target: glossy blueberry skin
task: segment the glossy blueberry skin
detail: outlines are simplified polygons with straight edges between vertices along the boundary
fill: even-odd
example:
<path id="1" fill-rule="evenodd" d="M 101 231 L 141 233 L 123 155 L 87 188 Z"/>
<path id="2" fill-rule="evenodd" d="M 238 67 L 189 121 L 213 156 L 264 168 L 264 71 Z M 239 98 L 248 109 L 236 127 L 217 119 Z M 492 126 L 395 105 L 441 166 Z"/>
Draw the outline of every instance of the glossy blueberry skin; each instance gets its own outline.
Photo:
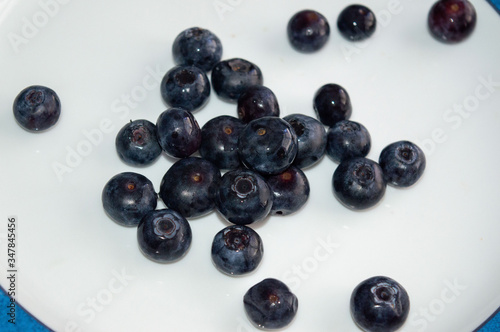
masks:
<path id="1" fill-rule="evenodd" d="M 182 65 L 195 66 L 207 72 L 211 70 L 214 65 L 221 60 L 223 49 L 220 39 L 212 32 L 210 30 L 198 27 L 191 27 L 181 32 L 173 42 L 172 49 L 173 56 L 176 63 Z"/>
<path id="2" fill-rule="evenodd" d="M 137 238 L 140 250 L 145 256 L 154 261 L 160 263 L 167 263 L 174 262 L 182 258 L 187 253 L 192 241 L 192 232 L 188 221 L 182 215 L 175 211 L 170 209 L 163 209 L 152 211 L 144 216 L 137 228 Z"/>
<path id="3" fill-rule="evenodd" d="M 349 95 L 343 87 L 337 84 L 330 83 L 324 85 L 314 94 L 313 107 L 320 122 L 327 126 L 333 126 L 336 122 L 349 119 L 352 113 L 352 107 Z"/>
<path id="4" fill-rule="evenodd" d="M 186 218 L 198 217 L 206 214 L 214 209 L 214 194 L 221 177 L 219 169 L 211 162 L 201 158 L 195 157 L 188 157 L 176 161 L 168 170 L 163 177 L 161 182 L 159 195 L 167 207 L 178 212 Z"/>
<path id="5" fill-rule="evenodd" d="M 337 26 L 340 33 L 346 39 L 353 41 L 360 41 L 369 38 L 375 32 L 376 26 L 376 18 L 373 12 L 368 7 L 361 5 L 355 4 L 347 7 L 339 14 L 337 21 Z"/>
<path id="6" fill-rule="evenodd" d="M 216 165 L 219 169 L 224 170 L 234 169 L 240 167 L 241 164 L 238 153 L 238 138 L 245 125 L 241 120 L 235 117 L 224 115 L 210 119 L 201 129 L 202 138 L 199 150 L 200 155 L 205 159 L 210 161 Z"/>
<path id="7" fill-rule="evenodd" d="M 273 205 L 270 214 L 282 216 L 289 215 L 298 211 L 305 205 L 309 197 L 310 191 L 309 181 L 303 171 L 299 167 L 291 166 L 286 170 L 279 174 L 266 177 L 266 180 L 273 194 Z"/>
<path id="8" fill-rule="evenodd" d="M 334 172 L 332 183 L 335 197 L 345 206 L 353 210 L 363 210 L 374 206 L 383 198 L 386 188 L 386 184 L 381 167 L 375 161 L 362 157 L 358 157 L 345 160 L 339 164 Z"/>
<path id="9" fill-rule="evenodd" d="M 178 65 L 169 70 L 165 75 L 162 80 L 160 87 L 162 97 L 165 102 L 172 107 L 178 107 L 193 112 L 200 109 L 208 102 L 211 90 L 210 83 L 207 76 L 204 71 L 199 68 L 192 66 L 186 66 Z"/>
<path id="10" fill-rule="evenodd" d="M 115 146 L 120 159 L 126 163 L 133 166 L 144 166 L 153 163 L 162 154 L 162 149 L 158 142 L 157 135 L 156 125 L 147 120 L 141 119 L 139 120 L 131 121 L 122 127 L 118 133 L 115 140 Z"/>
<path id="11" fill-rule="evenodd" d="M 245 166 L 258 172 L 267 175 L 280 173 L 287 169 L 293 162 L 297 154 L 298 148 L 298 144 L 297 137 L 293 129 L 287 121 L 277 117 L 262 117 L 252 121 L 244 128 L 239 137 L 238 150 L 240 159 Z"/>
<path id="12" fill-rule="evenodd" d="M 191 112 L 180 108 L 170 108 L 159 115 L 156 125 L 157 129 L 157 136 L 160 145 L 167 155 L 177 158 L 184 158 L 191 155 L 198 150 L 201 144 L 201 130 L 195 118 Z"/>
<path id="13" fill-rule="evenodd" d="M 47 87 L 38 85 L 34 85 L 23 89 L 16 97 L 13 104 L 13 113 L 16 120 L 20 126 L 29 131 L 36 132 L 47 130 L 56 124 L 60 116 L 61 110 L 61 104 L 58 96 L 53 90 Z"/>
<path id="14" fill-rule="evenodd" d="M 155 210 L 157 203 L 157 196 L 152 183 L 148 178 L 140 174 L 132 172 L 123 172 L 112 177 L 105 185 L 103 189 L 101 198 L 104 209 L 108 216 L 120 225 L 127 226 L 137 226 L 143 217 L 149 212 Z"/>
<path id="15" fill-rule="evenodd" d="M 280 113 L 279 105 L 276 97 L 273 91 L 267 87 L 261 85 L 257 85 L 248 88 L 238 99 L 237 104 L 237 112 L 238 116 L 245 124 L 255 119 L 267 116 L 275 116 L 279 117 Z"/>
<path id="16" fill-rule="evenodd" d="M 318 12 L 313 10 L 303 10 L 293 15 L 289 21 L 287 27 L 287 33 L 289 41 L 293 48 L 301 52 L 308 53 L 317 51 L 323 47 L 329 39 L 330 31 L 330 27 L 326 18 Z"/>
<path id="17" fill-rule="evenodd" d="M 262 259 L 264 251 L 262 240 L 258 233 L 249 227 L 242 225 L 233 225 L 225 228 L 217 233 L 213 239 L 211 253 L 212 260 L 216 268 L 223 273 L 232 276 L 238 276 L 245 275 L 255 270 L 259 265 Z"/>
<path id="18" fill-rule="evenodd" d="M 325 154 L 327 141 L 326 132 L 324 125 L 314 118 L 303 114 L 291 114 L 284 117 L 283 119 L 289 123 L 293 129 L 297 137 L 298 143 L 298 148 L 297 155 L 292 165 L 304 169 L 312 166 L 318 163 L 322 159 Z"/>
<path id="19" fill-rule="evenodd" d="M 409 297 L 405 289 L 396 281 L 390 278 L 382 276 L 376 276 L 365 280 L 355 287 L 351 296 L 350 305 L 351 315 L 354 321 L 363 331 L 370 332 L 390 332 L 398 330 L 405 322 L 408 316 L 410 308 L 410 302 Z"/>
<path id="20" fill-rule="evenodd" d="M 241 225 L 247 225 L 262 220 L 267 217 L 272 207 L 273 199 L 272 193 L 264 178 L 254 171 L 242 168 L 226 172 L 219 183 L 215 197 L 215 202 L 218 212 L 228 221 L 234 224 Z"/>
<path id="21" fill-rule="evenodd" d="M 426 160 L 424 152 L 415 144 L 409 141 L 400 141 L 387 145 L 382 151 L 379 158 L 379 163 L 383 171 L 386 181 L 391 185 L 397 187 L 408 187 L 416 183 L 422 175 L 426 166 Z"/>
<path id="22" fill-rule="evenodd" d="M 472 3 L 466 0 L 439 0 L 432 6 L 428 14 L 428 27 L 430 32 L 433 37 L 442 42 L 451 44 L 460 42 L 470 36 L 475 28 L 477 19 L 476 11 Z"/>
<path id="23" fill-rule="evenodd" d="M 247 60 L 239 58 L 233 58 L 218 62 L 213 68 L 211 74 L 211 82 L 214 90 L 221 99 L 230 102 L 236 102 L 241 95 L 248 88 L 255 85 L 263 85 L 263 76 L 259 67 L 251 62 Z"/>
<path id="24" fill-rule="evenodd" d="M 365 126 L 357 122 L 346 120 L 338 122 L 328 130 L 327 137 L 327 145 L 326 152 L 328 156 L 332 158 L 335 162 L 339 163 L 347 159 L 357 157 L 365 157 L 369 153 L 371 146 L 371 137 Z"/>
<path id="25" fill-rule="evenodd" d="M 296 315 L 298 308 L 298 299 L 289 289 L 285 283 L 273 278 L 267 278 L 251 287 L 245 294 L 243 298 L 244 307 L 248 318 L 258 328 L 269 330 L 274 330 L 283 328 L 289 325 Z"/>

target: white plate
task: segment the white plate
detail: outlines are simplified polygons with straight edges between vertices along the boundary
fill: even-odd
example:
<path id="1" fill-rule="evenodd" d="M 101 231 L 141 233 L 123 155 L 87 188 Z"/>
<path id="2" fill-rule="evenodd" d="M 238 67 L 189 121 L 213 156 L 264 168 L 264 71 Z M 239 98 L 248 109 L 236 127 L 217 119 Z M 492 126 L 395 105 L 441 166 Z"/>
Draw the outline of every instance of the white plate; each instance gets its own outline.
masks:
<path id="1" fill-rule="evenodd" d="M 249 287 L 267 277 L 279 278 L 290 286 L 299 298 L 299 314 L 286 331 L 358 331 L 349 314 L 349 300 L 352 289 L 365 278 L 376 275 L 387 275 L 401 282 L 411 296 L 411 313 L 402 331 L 472 331 L 500 306 L 500 267 L 497 256 L 500 249 L 500 178 L 498 174 L 500 129 L 500 17 L 486 1 L 474 1 L 478 16 L 477 28 L 468 40 L 456 45 L 440 44 L 427 33 L 426 17 L 433 0 L 371 1 L 369 5 L 379 18 L 376 33 L 366 42 L 354 44 L 343 40 L 336 28 L 337 15 L 350 1 L 309 1 L 306 6 L 325 14 L 332 28 L 329 42 L 318 54 L 300 54 L 289 47 L 285 30 L 290 17 L 305 6 L 304 1 L 255 1 L 233 0 L 185 1 L 123 1 L 0 0 L 1 141 L 2 249 L 5 244 L 7 216 L 17 215 L 18 301 L 44 323 L 56 331 L 254 331 L 243 310 L 242 297 Z M 150 167 L 137 169 L 121 163 L 114 150 L 115 132 L 130 119 L 144 118 L 154 122 L 166 107 L 159 94 L 159 80 L 173 64 L 171 46 L 176 34 L 192 25 L 208 28 L 218 35 L 224 46 L 223 58 L 241 57 L 256 63 L 264 72 L 264 84 L 276 92 L 283 114 L 301 113 L 313 116 L 312 96 L 325 83 L 340 83 L 350 94 L 353 105 L 352 119 L 368 127 L 373 143 L 368 157 L 376 160 L 385 145 L 404 138 L 418 143 L 427 154 L 427 169 L 419 184 L 404 191 L 389 187 L 381 204 L 367 212 L 353 212 L 341 206 L 332 195 L 331 178 L 336 164 L 327 158 L 306 172 L 312 189 L 309 202 L 297 215 L 272 218 L 254 226 L 265 242 L 265 258 L 255 274 L 239 278 L 230 278 L 216 271 L 209 256 L 213 235 L 227 225 L 216 213 L 191 221 L 194 242 L 187 256 L 175 264 L 163 265 L 147 260 L 138 250 L 135 230 L 117 225 L 106 216 L 101 205 L 101 189 L 108 179 L 121 171 L 136 171 L 149 177 L 157 187 L 172 161 L 164 157 Z M 46 133 L 32 134 L 17 126 L 11 111 L 13 99 L 22 88 L 34 84 L 48 85 L 58 93 L 64 107 L 58 124 Z M 236 115 L 235 105 L 222 102 L 213 94 L 207 107 L 195 114 L 200 126 L 218 114 Z M 1 249 L 0 267 L 6 272 L 6 250 Z"/>

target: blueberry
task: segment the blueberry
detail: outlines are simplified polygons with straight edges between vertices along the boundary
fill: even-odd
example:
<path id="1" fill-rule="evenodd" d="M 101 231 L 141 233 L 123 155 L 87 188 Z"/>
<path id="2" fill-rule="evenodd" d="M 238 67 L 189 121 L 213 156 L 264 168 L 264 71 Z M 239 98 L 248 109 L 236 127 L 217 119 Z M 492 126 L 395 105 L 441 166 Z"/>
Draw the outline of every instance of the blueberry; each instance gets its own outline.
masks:
<path id="1" fill-rule="evenodd" d="M 259 328 L 273 330 L 283 328 L 289 325 L 296 315 L 298 308 L 298 299 L 289 289 L 285 283 L 273 278 L 267 278 L 251 287 L 245 294 L 243 298 L 244 307 L 249 320 Z"/>
<path id="2" fill-rule="evenodd" d="M 197 217 L 208 213 L 213 210 L 215 204 L 213 200 L 216 188 L 221 177 L 219 169 L 212 163 L 204 159 L 196 157 L 188 157 L 177 161 L 170 167 L 163 177 L 161 182 L 159 195 L 167 207 L 178 212 L 186 218 Z"/>
<path id="3" fill-rule="evenodd" d="M 408 187 L 416 183 L 423 174 L 426 164 L 426 159 L 423 151 L 414 143 L 407 141 L 400 141 L 387 145 L 381 152 L 379 159 L 379 163 L 383 171 L 386 181 L 390 184 L 396 187 Z"/>
<path id="4" fill-rule="evenodd" d="M 352 113 L 352 107 L 349 95 L 343 87 L 337 84 L 325 84 L 314 94 L 313 107 L 320 122 L 327 126 L 333 126 L 336 122 L 349 119 Z"/>
<path id="5" fill-rule="evenodd" d="M 369 133 L 365 126 L 357 122 L 346 120 L 338 122 L 328 130 L 327 139 L 327 145 L 326 152 L 334 161 L 339 163 L 344 160 L 356 157 L 364 157 L 369 153 L 371 146 L 371 138 Z"/>
<path id="6" fill-rule="evenodd" d="M 58 95 L 51 89 L 44 86 L 34 85 L 23 89 L 16 97 L 13 104 L 13 110 L 14 116 L 19 125 L 29 131 L 36 132 L 45 130 L 55 125 L 60 117 L 61 109 L 61 105 Z"/>
<path id="7" fill-rule="evenodd" d="M 273 205 L 271 211 L 271 215 L 288 215 L 298 211 L 307 201 L 309 197 L 310 189 L 309 183 L 307 177 L 299 167 L 291 166 L 282 173 L 266 177 L 266 180 L 273 194 Z"/>
<path id="8" fill-rule="evenodd" d="M 262 220 L 267 217 L 272 207 L 273 198 L 272 193 L 264 178 L 256 172 L 245 169 L 236 169 L 227 172 L 223 175 L 218 187 L 214 200 L 218 211 L 226 220 L 234 224 L 241 225 L 247 225 Z"/>
<path id="9" fill-rule="evenodd" d="M 234 169 L 240 167 L 241 164 L 238 153 L 238 138 L 245 125 L 241 120 L 235 117 L 224 115 L 210 119 L 202 128 L 201 131 L 202 138 L 199 152 L 201 156 L 215 164 L 220 170 Z"/>
<path id="10" fill-rule="evenodd" d="M 151 164 L 161 155 L 162 149 L 158 142 L 157 136 L 156 125 L 147 120 L 139 120 L 131 121 L 122 127 L 118 133 L 115 140 L 115 146 L 120 159 L 126 163 L 135 166 L 142 166 Z"/>
<path id="11" fill-rule="evenodd" d="M 342 10 L 338 17 L 337 22 L 338 29 L 342 36 L 351 41 L 360 41 L 369 38 L 375 32 L 376 26 L 376 18 L 373 12 L 365 6 L 357 4 L 353 4 Z"/>
<path id="12" fill-rule="evenodd" d="M 278 117 L 262 117 L 252 121 L 244 128 L 239 137 L 238 150 L 240 158 L 243 164 L 249 168 L 266 175 L 280 173 L 287 169 L 292 163 L 296 156 L 298 148 L 297 136 L 288 122 Z"/>
<path id="13" fill-rule="evenodd" d="M 409 297 L 405 289 L 396 281 L 390 278 L 382 276 L 376 276 L 365 280 L 356 286 L 352 293 L 350 301 L 350 307 L 351 315 L 354 321 L 363 331 L 370 332 L 390 332 L 398 330 L 405 322 L 408 316 L 410 307 L 410 302 Z"/>
<path id="14" fill-rule="evenodd" d="M 170 108 L 159 115 L 156 125 L 157 129 L 157 134 L 160 145 L 167 155 L 177 158 L 184 158 L 189 156 L 198 150 L 201 144 L 201 130 L 196 120 L 190 111 L 179 108 Z"/>
<path id="15" fill-rule="evenodd" d="M 326 18 L 318 12 L 313 10 L 303 10 L 292 16 L 287 25 L 287 33 L 289 41 L 294 49 L 305 53 L 309 53 L 317 51 L 323 47 L 328 40 L 330 33 L 330 27 Z"/>
<path id="16" fill-rule="evenodd" d="M 210 30 L 198 27 L 193 27 L 185 30 L 180 33 L 173 42 L 172 51 L 175 62 L 181 65 L 195 66 L 205 71 L 210 71 L 215 64 L 221 60 L 223 48 L 220 39 L 212 32 Z"/>
<path id="17" fill-rule="evenodd" d="M 251 86 L 263 84 L 263 78 L 262 73 L 259 67 L 247 60 L 239 58 L 234 58 L 218 62 L 213 68 L 211 74 L 211 82 L 215 92 L 223 100 L 231 102 L 236 102 L 242 93 Z"/>
<path id="18" fill-rule="evenodd" d="M 211 89 L 209 80 L 204 71 L 199 68 L 192 66 L 188 66 L 178 65 L 169 70 L 165 75 L 162 80 L 160 88 L 162 97 L 166 103 L 173 107 L 178 107 L 190 111 L 196 111 L 203 107 L 208 101 Z"/>
<path id="19" fill-rule="evenodd" d="M 326 132 L 323 124 L 313 117 L 301 114 L 292 114 L 284 117 L 283 119 L 289 123 L 293 129 L 297 137 L 298 143 L 298 148 L 297 155 L 293 163 L 293 165 L 302 169 L 315 165 L 321 160 L 325 153 L 327 141 L 326 138 Z"/>
<path id="20" fill-rule="evenodd" d="M 237 113 L 239 118 L 245 123 L 247 123 L 255 119 L 266 116 L 275 116 L 279 117 L 280 113 L 279 105 L 276 97 L 272 90 L 267 87 L 259 85 L 256 85 L 248 88 L 238 99 L 237 104 Z"/>
<path id="21" fill-rule="evenodd" d="M 471 2 L 467 0 L 439 0 L 432 6 L 428 14 L 428 27 L 431 35 L 441 42 L 450 43 L 457 43 L 467 38 L 473 31 L 476 25 L 477 17 L 475 9 Z"/>
<path id="22" fill-rule="evenodd" d="M 137 226 L 142 218 L 149 212 L 156 209 L 157 203 L 157 195 L 151 181 L 143 175 L 131 172 L 123 172 L 112 177 L 105 185 L 102 192 L 102 202 L 105 212 L 116 222 L 124 226 Z"/>
<path id="23" fill-rule="evenodd" d="M 138 226 L 137 233 L 137 238 L 140 250 L 147 257 L 155 262 L 164 263 L 174 262 L 180 259 L 187 253 L 192 241 L 192 232 L 189 223 L 182 215 L 175 211 L 170 209 L 163 209 L 150 212 L 143 217 Z"/>
<path id="24" fill-rule="evenodd" d="M 233 225 L 225 228 L 217 233 L 213 240 L 211 252 L 212 261 L 218 270 L 228 275 L 235 276 L 245 275 L 255 270 L 259 265 L 262 259 L 264 250 L 261 238 L 255 230 L 243 225 Z"/>
<path id="25" fill-rule="evenodd" d="M 386 188 L 386 184 L 381 167 L 375 162 L 367 158 L 359 157 L 345 160 L 340 163 L 334 172 L 332 182 L 334 193 L 337 199 L 348 208 L 355 210 L 363 210 L 371 207 L 377 204 L 383 198 Z"/>

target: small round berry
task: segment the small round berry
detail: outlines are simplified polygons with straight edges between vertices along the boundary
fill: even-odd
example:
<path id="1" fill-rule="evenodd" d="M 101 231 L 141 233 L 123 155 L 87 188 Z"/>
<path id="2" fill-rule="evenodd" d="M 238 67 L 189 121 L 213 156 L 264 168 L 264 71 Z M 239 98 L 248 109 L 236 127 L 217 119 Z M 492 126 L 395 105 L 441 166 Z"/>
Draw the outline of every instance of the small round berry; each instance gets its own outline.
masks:
<path id="1" fill-rule="evenodd" d="M 368 8 L 362 5 L 355 4 L 347 7 L 339 14 L 337 22 L 338 29 L 342 36 L 351 41 L 360 41 L 369 38 L 375 32 L 376 26 L 376 18 L 373 12 Z"/>
<path id="2" fill-rule="evenodd" d="M 323 47 L 328 40 L 330 32 L 329 24 L 326 18 L 318 12 L 313 10 L 303 10 L 292 16 L 288 23 L 287 30 L 288 38 L 293 48 L 304 53 L 309 53 L 317 51 Z"/>
<path id="3" fill-rule="evenodd" d="M 173 42 L 172 51 L 175 62 L 181 65 L 195 66 L 206 72 L 211 70 L 214 65 L 221 60 L 223 48 L 220 39 L 212 32 L 210 30 L 198 27 L 193 27 L 185 30 L 180 33 Z"/>
<path id="4" fill-rule="evenodd" d="M 121 160 L 130 165 L 137 166 L 143 166 L 151 164 L 161 155 L 162 149 L 158 142 L 157 136 L 156 125 L 147 120 L 142 120 L 131 121 L 122 127 L 118 133 L 115 140 L 115 144 L 117 152 Z"/>
<path id="5" fill-rule="evenodd" d="M 61 109 L 61 105 L 58 95 L 51 89 L 44 86 L 35 85 L 23 89 L 16 97 L 13 104 L 13 110 L 14 116 L 19 125 L 25 129 L 32 132 L 37 132 L 46 130 L 55 125 L 60 117 Z"/>
<path id="6" fill-rule="evenodd" d="M 324 85 L 318 89 L 314 96 L 313 103 L 313 107 L 320 122 L 327 126 L 332 126 L 339 121 L 349 119 L 352 113 L 352 107 L 349 95 L 343 87 L 337 84 L 330 83 Z"/>
<path id="7" fill-rule="evenodd" d="M 424 152 L 414 143 L 407 141 L 399 141 L 386 146 L 381 153 L 379 159 L 379 163 L 383 171 L 386 181 L 390 184 L 396 187 L 408 187 L 416 183 L 422 175 L 426 166 L 426 160 Z"/>
<path id="8" fill-rule="evenodd" d="M 229 102 L 236 102 L 241 95 L 243 93 L 251 86 L 263 84 L 263 76 L 259 67 L 251 62 L 247 60 L 239 58 L 233 58 L 218 62 L 213 68 L 211 74 L 211 82 L 215 92 L 222 99 Z"/>
<path id="9" fill-rule="evenodd" d="M 471 2 L 467 0 L 438 0 L 431 8 L 428 15 L 428 27 L 432 35 L 439 41 L 447 43 L 458 43 L 465 39 L 470 35 L 471 35 L 475 27 L 477 18 L 475 9 Z"/>

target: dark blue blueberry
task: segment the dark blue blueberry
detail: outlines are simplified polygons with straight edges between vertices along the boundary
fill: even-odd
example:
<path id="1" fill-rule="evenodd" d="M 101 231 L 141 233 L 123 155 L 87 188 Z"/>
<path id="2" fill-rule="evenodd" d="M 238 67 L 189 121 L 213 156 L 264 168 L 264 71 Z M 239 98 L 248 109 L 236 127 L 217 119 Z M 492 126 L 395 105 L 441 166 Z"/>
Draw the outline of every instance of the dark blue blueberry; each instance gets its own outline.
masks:
<path id="1" fill-rule="evenodd" d="M 304 10 L 295 14 L 288 22 L 287 31 L 288 38 L 291 44 L 296 50 L 307 53 L 315 52 L 323 47 L 328 40 L 330 33 L 330 27 L 326 18 L 318 12 L 313 10 Z"/>
<path id="2" fill-rule="evenodd" d="M 273 194 L 273 205 L 271 211 L 271 215 L 288 215 L 298 211 L 307 201 L 309 197 L 310 189 L 309 183 L 307 178 L 300 168 L 293 166 L 291 166 L 282 173 L 267 177 L 266 180 Z"/>
<path id="3" fill-rule="evenodd" d="M 209 30 L 198 27 L 193 27 L 185 30 L 180 33 L 173 42 L 172 51 L 175 62 L 181 65 L 190 65 L 198 67 L 205 71 L 210 71 L 215 64 L 221 60 L 223 48 L 220 39 L 213 33 Z"/>
<path id="4" fill-rule="evenodd" d="M 339 163 L 347 159 L 357 157 L 364 157 L 369 153 L 371 146 L 371 137 L 366 127 L 361 124 L 360 123 L 348 120 L 344 120 L 338 122 L 328 130 L 327 139 L 327 145 L 326 152 L 335 162 Z"/>
<path id="5" fill-rule="evenodd" d="M 58 95 L 51 89 L 44 86 L 35 85 L 23 89 L 16 97 L 13 104 L 13 110 L 14 116 L 18 123 L 25 129 L 29 131 L 36 132 L 45 130 L 55 125 L 60 117 L 61 109 L 61 105 Z"/>
<path id="6" fill-rule="evenodd" d="M 218 62 L 213 68 L 211 74 L 211 82 L 215 92 L 223 100 L 231 102 L 236 102 L 242 93 L 248 88 L 255 85 L 263 85 L 263 77 L 260 68 L 256 65 L 244 59 L 238 58 L 233 58 Z"/>
<path id="7" fill-rule="evenodd" d="M 201 158 L 195 157 L 188 157 L 177 161 L 171 166 L 165 174 L 161 182 L 159 195 L 167 207 L 178 212 L 186 218 L 197 217 L 208 213 L 214 209 L 214 194 L 221 177 L 219 169 L 211 162 Z"/>
<path id="8" fill-rule="evenodd" d="M 171 108 L 161 113 L 156 123 L 158 140 L 160 145 L 167 155 L 177 158 L 184 158 L 189 156 L 198 150 L 201 144 L 201 130 L 196 120 L 190 111 L 179 108 Z"/>
<path id="9" fill-rule="evenodd" d="M 405 289 L 396 281 L 390 278 L 382 276 L 376 276 L 365 280 L 355 287 L 351 296 L 350 303 L 350 309 L 351 315 L 354 321 L 363 331 L 370 332 L 392 332 L 398 330 L 405 322 L 408 316 L 410 308 L 410 302 L 409 297 Z"/>
<path id="10" fill-rule="evenodd" d="M 282 119 L 277 117 L 262 117 L 252 121 L 244 128 L 239 137 L 238 148 L 240 159 L 245 166 L 258 172 L 267 175 L 280 173 L 287 169 L 292 163 L 296 156 L 298 148 L 297 136 L 289 123 Z"/>
<path id="11" fill-rule="evenodd" d="M 335 84 L 326 84 L 319 89 L 315 94 L 313 102 L 313 107 L 320 122 L 327 126 L 333 126 L 336 122 L 349 119 L 352 113 L 352 107 L 350 98 L 347 92 L 342 86 Z"/>
<path id="12" fill-rule="evenodd" d="M 428 27 L 431 35 L 441 42 L 450 43 L 457 43 L 467 38 L 473 31 L 476 25 L 477 17 L 475 9 L 471 2 L 467 0 L 439 0 L 434 3 L 428 14 Z"/>
<path id="13" fill-rule="evenodd" d="M 379 159 L 379 163 L 383 171 L 386 181 L 390 184 L 396 187 L 409 187 L 418 181 L 424 172 L 426 165 L 426 159 L 423 151 L 414 143 L 407 141 L 399 141 L 386 146 L 381 153 Z"/>
<path id="14" fill-rule="evenodd" d="M 155 262 L 164 263 L 168 263 L 176 261 L 183 257 L 187 253 L 192 241 L 192 232 L 189 223 L 182 215 L 175 211 L 170 209 L 163 209 L 150 212 L 142 218 L 137 230 L 137 237 L 140 250 L 144 255 Z"/>
<path id="15" fill-rule="evenodd" d="M 201 129 L 202 139 L 199 152 L 202 157 L 212 162 L 220 169 L 225 170 L 238 168 L 241 164 L 238 153 L 238 137 L 245 126 L 241 120 L 235 117 L 224 115 L 210 119 Z"/>
<path id="16" fill-rule="evenodd" d="M 253 229 L 243 225 L 233 225 L 225 228 L 216 234 L 213 240 L 211 252 L 212 261 L 218 270 L 228 275 L 235 276 L 245 275 L 255 270 L 259 265 L 262 259 L 264 250 L 261 238 Z"/>
<path id="17" fill-rule="evenodd" d="M 376 162 L 366 158 L 359 157 L 345 160 L 340 163 L 334 172 L 332 182 L 334 194 L 339 201 L 347 207 L 354 210 L 363 210 L 371 207 L 375 205 L 381 200 L 385 193 L 386 185 L 381 167 Z"/>
<path id="18" fill-rule="evenodd" d="M 362 5 L 354 4 L 345 8 L 339 15 L 337 21 L 338 30 L 342 36 L 351 41 L 360 41 L 369 38 L 375 32 L 376 26 L 376 18 L 374 14 L 370 9 Z"/>
<path id="19" fill-rule="evenodd" d="M 209 80 L 204 71 L 199 68 L 192 66 L 186 66 L 178 65 L 169 70 L 165 75 L 162 80 L 160 88 L 162 97 L 165 102 L 172 107 L 178 107 L 190 111 L 196 111 L 205 105 L 208 101 L 211 89 Z"/>
<path id="20" fill-rule="evenodd" d="M 301 114 L 292 114 L 284 117 L 283 119 L 289 123 L 294 130 L 298 140 L 298 150 L 297 155 L 293 163 L 293 165 L 302 169 L 312 166 L 319 162 L 325 154 L 327 140 L 326 139 L 326 131 L 322 123 L 320 123 L 316 118 Z"/>
<path id="21" fill-rule="evenodd" d="M 137 226 L 142 218 L 149 212 L 155 210 L 157 203 L 157 195 L 154 189 L 152 182 L 143 175 L 131 172 L 123 172 L 112 177 L 105 185 L 102 192 L 102 202 L 105 212 L 116 222 L 124 226 Z"/>
<path id="22" fill-rule="evenodd" d="M 115 142 L 116 149 L 119 156 L 125 163 L 135 166 L 142 166 L 151 164 L 161 155 L 162 149 L 158 142 L 157 135 L 156 125 L 147 120 L 139 120 L 131 121 L 121 128 L 116 137 Z"/>
<path id="23" fill-rule="evenodd" d="M 247 123 L 255 119 L 267 116 L 275 116 L 279 117 L 280 113 L 279 105 L 276 97 L 272 90 L 264 86 L 258 85 L 248 88 L 239 98 L 237 104 L 237 113 L 239 118 L 245 123 Z"/>
<path id="24" fill-rule="evenodd" d="M 226 220 L 234 224 L 241 225 L 247 225 L 263 219 L 267 217 L 272 207 L 273 198 L 272 193 L 264 178 L 256 172 L 245 169 L 237 169 L 226 172 L 222 177 L 214 199 L 218 211 Z"/>
<path id="25" fill-rule="evenodd" d="M 243 299 L 245 311 L 250 321 L 259 328 L 271 330 L 284 328 L 290 324 L 296 315 L 298 308 L 298 299 L 289 289 L 286 284 L 277 279 L 267 278 L 251 287 L 245 294 Z"/>

